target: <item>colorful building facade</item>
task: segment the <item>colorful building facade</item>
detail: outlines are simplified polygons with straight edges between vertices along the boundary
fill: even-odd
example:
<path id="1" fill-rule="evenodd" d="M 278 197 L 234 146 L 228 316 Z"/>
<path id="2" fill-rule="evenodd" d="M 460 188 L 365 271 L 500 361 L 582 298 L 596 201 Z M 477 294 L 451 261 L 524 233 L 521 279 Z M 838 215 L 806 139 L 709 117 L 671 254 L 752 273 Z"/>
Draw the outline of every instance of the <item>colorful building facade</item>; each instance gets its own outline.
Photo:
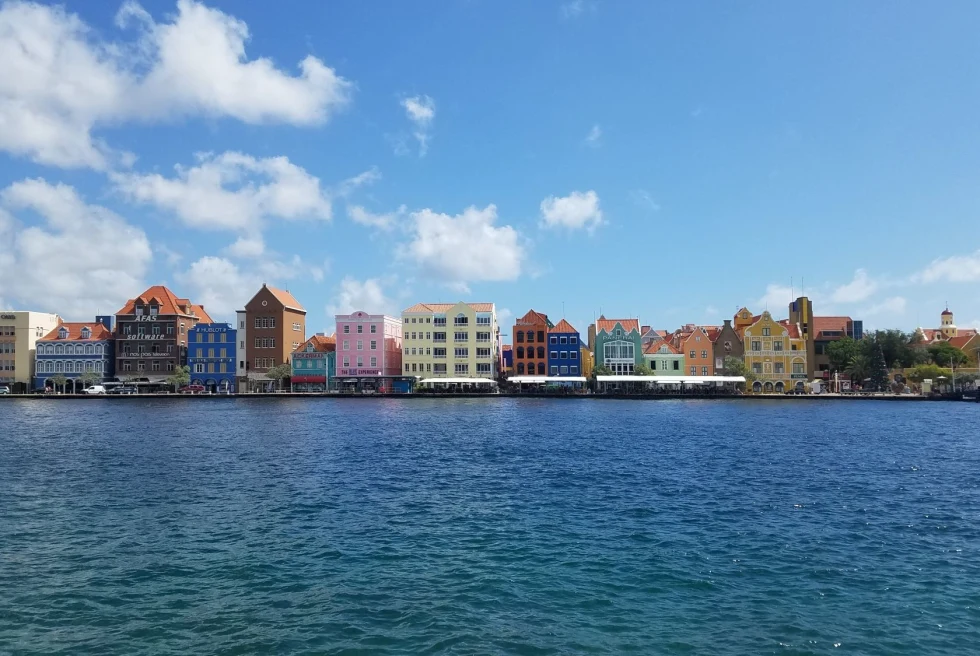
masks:
<path id="1" fill-rule="evenodd" d="M 188 366 L 190 370 L 190 384 L 204 386 L 211 393 L 233 393 L 236 389 L 237 330 L 227 323 L 198 323 L 188 331 Z"/>
<path id="2" fill-rule="evenodd" d="M 644 347 L 643 355 L 645 364 L 652 370 L 655 375 L 666 376 L 681 376 L 686 375 L 685 364 L 685 355 L 676 347 L 668 341 L 662 339 L 658 341 L 650 341 Z"/>
<path id="3" fill-rule="evenodd" d="M 723 326 L 716 333 L 712 335 L 712 348 L 714 356 L 714 366 L 716 374 L 722 373 L 724 369 L 724 362 L 726 358 L 733 357 L 743 361 L 744 356 L 744 352 L 742 340 L 740 335 L 735 329 L 731 320 L 726 319 Z"/>
<path id="4" fill-rule="evenodd" d="M 554 326 L 550 328 L 547 334 L 548 342 L 547 346 L 548 358 L 548 376 L 569 377 L 583 377 L 580 355 L 581 347 L 581 335 L 567 320 L 563 319 Z"/>
<path id="5" fill-rule="evenodd" d="M 277 384 L 266 375 L 269 369 L 289 363 L 291 354 L 306 340 L 306 310 L 290 292 L 264 285 L 245 306 L 242 316 L 247 327 L 247 337 L 244 341 L 244 362 L 246 373 L 246 389 L 271 391 Z"/>
<path id="6" fill-rule="evenodd" d="M 351 391 L 384 391 L 390 389 L 395 381 L 403 378 L 402 363 L 403 330 L 401 321 L 397 317 L 371 314 L 361 311 L 357 311 L 350 314 L 336 315 L 336 336 L 337 342 L 336 355 L 338 364 L 337 377 L 342 388 Z"/>
<path id="7" fill-rule="evenodd" d="M 767 310 L 761 314 L 757 321 L 744 329 L 744 357 L 746 368 L 754 374 L 755 380 L 751 385 L 750 391 L 754 393 L 780 393 L 803 390 L 808 377 L 807 370 L 805 341 L 797 324 L 775 321 Z"/>
<path id="8" fill-rule="evenodd" d="M 700 376 L 714 376 L 714 352 L 712 343 L 708 333 L 703 326 L 689 324 L 674 333 L 672 343 L 684 355 L 685 369 L 681 375 Z"/>
<path id="9" fill-rule="evenodd" d="M 402 375 L 420 378 L 467 378 L 496 379 L 499 371 L 499 329 L 494 303 L 460 303 L 451 304 L 434 304 L 418 303 L 402 312 Z"/>
<path id="10" fill-rule="evenodd" d="M 548 334 L 552 325 L 546 314 L 538 312 L 532 309 L 522 317 L 516 320 L 512 334 L 516 375 L 531 375 L 544 376 L 548 375 L 549 367 Z"/>
<path id="11" fill-rule="evenodd" d="M 616 319 L 610 320 L 601 316 L 596 322 L 595 344 L 594 349 L 596 368 L 603 367 L 607 369 L 614 375 L 628 375 L 632 374 L 637 364 L 643 363 L 643 355 L 641 343 L 640 327 L 638 319 Z"/>
<path id="12" fill-rule="evenodd" d="M 78 392 L 88 385 L 100 383 L 114 376 L 114 336 L 112 332 L 113 316 L 100 316 L 93 322 L 64 322 L 36 342 L 34 390 L 55 389 L 54 378 L 60 375 L 69 381 L 65 391 Z"/>
<path id="13" fill-rule="evenodd" d="M 324 392 L 336 388 L 335 382 L 336 376 L 336 337 L 326 337 L 323 333 L 317 333 L 300 345 L 291 355 L 292 374 L 291 379 L 292 391 L 301 392 Z"/>
<path id="14" fill-rule="evenodd" d="M 47 335 L 61 323 L 61 318 L 56 314 L 27 311 L 14 311 L 2 310 L 0 314 L 0 385 L 8 386 L 13 393 L 28 393 L 34 381 L 36 361 L 36 342 Z"/>

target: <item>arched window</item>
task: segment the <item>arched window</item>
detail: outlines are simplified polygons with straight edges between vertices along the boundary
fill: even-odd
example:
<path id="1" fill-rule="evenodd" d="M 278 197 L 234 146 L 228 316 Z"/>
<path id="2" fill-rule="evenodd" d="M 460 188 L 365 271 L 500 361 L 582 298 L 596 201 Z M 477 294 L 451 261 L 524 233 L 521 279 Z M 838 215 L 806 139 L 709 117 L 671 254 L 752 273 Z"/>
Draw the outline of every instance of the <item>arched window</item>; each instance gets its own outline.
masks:
<path id="1" fill-rule="evenodd" d="M 88 355 L 92 355 L 94 351 L 93 350 L 93 346 L 90 344 L 86 344 L 85 347 L 85 354 Z"/>
<path id="2" fill-rule="evenodd" d="M 92 372 L 94 363 L 91 361 L 86 361 L 85 364 L 85 371 L 88 372 Z"/>
<path id="3" fill-rule="evenodd" d="M 517 371 L 518 375 L 523 375 L 525 372 L 525 366 L 523 362 L 519 362 L 517 365 Z"/>
<path id="4" fill-rule="evenodd" d="M 102 355 L 102 345 L 100 344 L 95 344 L 94 347 L 94 353 L 98 355 Z"/>
<path id="5" fill-rule="evenodd" d="M 545 357 L 545 349 L 543 346 L 539 346 L 538 348 L 537 346 L 537 358 L 540 359 L 544 359 Z"/>
<path id="6" fill-rule="evenodd" d="M 66 361 L 65 364 L 65 373 L 74 373 L 74 362 L 72 361 Z"/>
<path id="7" fill-rule="evenodd" d="M 524 332 L 522 331 L 517 331 L 516 336 L 516 342 L 519 343 L 523 343 L 524 341 Z"/>
<path id="8" fill-rule="evenodd" d="M 57 354 L 64 354 L 64 347 L 62 344 L 58 344 L 55 348 L 56 355 Z"/>
<path id="9" fill-rule="evenodd" d="M 525 351 L 523 346 L 519 346 L 518 348 L 517 346 L 517 358 L 519 359 L 523 359 L 524 357 Z"/>
<path id="10" fill-rule="evenodd" d="M 63 363 L 62 361 L 58 361 L 56 362 L 55 371 L 58 372 L 63 372 Z"/>
<path id="11" fill-rule="evenodd" d="M 546 373 L 546 366 L 543 362 L 539 362 L 537 366 L 538 372 L 537 370 L 538 375 L 545 375 Z"/>
<path id="12" fill-rule="evenodd" d="M 95 371 L 99 373 L 103 373 L 103 365 L 102 361 L 96 361 L 95 364 Z"/>
<path id="13" fill-rule="evenodd" d="M 528 332 L 527 330 L 527 342 L 532 343 L 534 342 L 534 332 L 533 330 L 529 330 Z"/>
<path id="14" fill-rule="evenodd" d="M 70 344 L 65 345 L 65 354 L 70 355 L 74 355 L 75 351 L 74 345 Z"/>

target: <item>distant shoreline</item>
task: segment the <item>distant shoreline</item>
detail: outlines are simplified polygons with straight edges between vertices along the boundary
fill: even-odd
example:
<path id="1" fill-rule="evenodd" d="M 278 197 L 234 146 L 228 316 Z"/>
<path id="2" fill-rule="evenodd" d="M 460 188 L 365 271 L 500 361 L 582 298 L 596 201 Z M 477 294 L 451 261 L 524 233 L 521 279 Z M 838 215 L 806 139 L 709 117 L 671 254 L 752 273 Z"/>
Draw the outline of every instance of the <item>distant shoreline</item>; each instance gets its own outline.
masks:
<path id="1" fill-rule="evenodd" d="M 494 394 L 474 393 L 418 394 L 346 394 L 282 392 L 275 393 L 217 394 L 143 394 L 121 395 L 52 394 L 0 395 L 0 401 L 9 400 L 63 401 L 68 400 L 108 401 L 127 400 L 251 400 L 282 398 L 295 399 L 362 399 L 366 400 L 395 399 L 403 400 L 477 398 L 493 399 L 506 398 L 523 398 L 564 400 L 628 400 L 641 401 L 670 400 L 759 401 L 775 402 L 784 401 L 818 402 L 823 401 L 868 401 L 873 400 L 907 402 L 949 401 L 976 402 L 972 399 L 936 396 L 898 395 L 837 395 L 833 394 L 785 395 L 679 395 L 593 394 L 574 394 L 498 393 Z"/>

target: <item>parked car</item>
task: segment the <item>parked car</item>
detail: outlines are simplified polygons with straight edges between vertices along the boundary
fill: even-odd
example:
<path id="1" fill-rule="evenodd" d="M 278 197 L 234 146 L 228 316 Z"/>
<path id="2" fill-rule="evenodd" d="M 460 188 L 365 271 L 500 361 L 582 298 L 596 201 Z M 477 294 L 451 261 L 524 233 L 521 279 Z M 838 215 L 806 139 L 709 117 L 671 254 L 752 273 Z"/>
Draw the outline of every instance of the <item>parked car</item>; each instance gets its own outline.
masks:
<path id="1" fill-rule="evenodd" d="M 107 393 L 105 386 L 101 385 L 93 385 L 83 390 L 84 394 L 98 395 L 102 395 Z"/>
<path id="2" fill-rule="evenodd" d="M 132 386 L 121 386 L 110 389 L 106 392 L 109 394 L 130 395 L 134 395 L 138 393 L 137 388 Z"/>
<path id="3" fill-rule="evenodd" d="M 6 385 L 0 385 L 0 395 L 10 394 L 11 392 L 10 387 Z"/>
<path id="4" fill-rule="evenodd" d="M 201 394 L 206 392 L 206 388 L 202 385 L 188 385 L 179 389 L 179 393 L 184 394 Z"/>

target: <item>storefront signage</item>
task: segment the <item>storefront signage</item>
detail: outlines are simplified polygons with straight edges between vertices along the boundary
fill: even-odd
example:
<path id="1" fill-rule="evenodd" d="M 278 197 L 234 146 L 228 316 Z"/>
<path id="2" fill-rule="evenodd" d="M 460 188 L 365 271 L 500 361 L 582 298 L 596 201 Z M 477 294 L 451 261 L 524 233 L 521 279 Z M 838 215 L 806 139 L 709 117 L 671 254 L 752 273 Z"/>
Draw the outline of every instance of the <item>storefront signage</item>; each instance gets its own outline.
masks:
<path id="1" fill-rule="evenodd" d="M 161 353 L 139 352 L 123 352 L 121 357 L 130 358 L 160 358 L 173 357 L 167 354 Z"/>
<path id="2" fill-rule="evenodd" d="M 291 382 L 295 384 L 298 383 L 326 383 L 326 376 L 313 376 L 305 375 L 299 376 L 295 375 L 291 377 Z"/>
<path id="3" fill-rule="evenodd" d="M 358 369 L 351 368 L 347 369 L 340 369 L 338 375 L 345 376 L 377 376 L 381 373 L 379 369 Z"/>
<path id="4" fill-rule="evenodd" d="M 292 357 L 295 359 L 321 359 L 325 358 L 326 354 L 322 352 L 303 352 L 299 353 L 294 353 Z"/>
<path id="5" fill-rule="evenodd" d="M 134 315 L 126 319 L 138 322 L 163 321 L 160 315 Z"/>
<path id="6" fill-rule="evenodd" d="M 797 379 L 801 379 L 805 380 L 807 378 L 807 374 L 805 373 L 793 373 L 792 375 L 791 373 L 791 378 L 795 380 Z"/>
<path id="7" fill-rule="evenodd" d="M 226 332 L 228 329 L 224 327 L 205 327 L 197 326 L 195 328 L 196 332 L 209 333 L 215 333 Z"/>
<path id="8" fill-rule="evenodd" d="M 0 319 L 5 320 L 15 320 L 16 316 L 12 314 L 2 314 L 1 316 L 0 314 Z"/>
<path id="9" fill-rule="evenodd" d="M 168 339 L 168 336 L 160 334 L 144 335 L 139 334 L 135 335 L 130 334 L 126 336 L 128 340 L 151 340 Z"/>

